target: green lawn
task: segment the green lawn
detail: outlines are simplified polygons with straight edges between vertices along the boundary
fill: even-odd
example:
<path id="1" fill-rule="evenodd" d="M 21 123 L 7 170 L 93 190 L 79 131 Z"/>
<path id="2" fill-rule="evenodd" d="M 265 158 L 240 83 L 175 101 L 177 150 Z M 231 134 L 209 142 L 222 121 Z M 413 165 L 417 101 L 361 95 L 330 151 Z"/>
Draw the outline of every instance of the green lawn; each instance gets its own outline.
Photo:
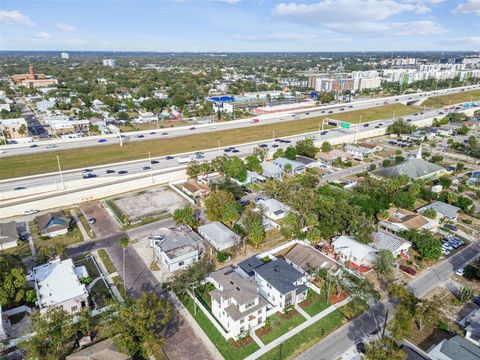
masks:
<path id="1" fill-rule="evenodd" d="M 265 345 L 271 342 L 294 328 L 305 321 L 306 319 L 295 310 L 290 310 L 296 313 L 292 318 L 288 319 L 284 318 L 281 314 L 277 313 L 269 317 L 269 325 L 272 330 L 268 333 L 259 337 Z"/>
<path id="2" fill-rule="evenodd" d="M 182 302 L 196 321 L 218 350 L 226 360 L 241 360 L 258 350 L 259 346 L 252 340 L 249 344 L 238 348 L 231 345 L 220 333 L 200 309 L 197 309 L 196 315 L 194 312 L 193 299 L 187 296 L 182 299 Z"/>
<path id="3" fill-rule="evenodd" d="M 334 311 L 314 324 L 303 330 L 283 343 L 262 356 L 258 359 L 265 360 L 291 359 L 302 353 L 314 345 L 330 333 L 342 325 L 344 319 L 341 313 L 337 311 Z"/>
<path id="4" fill-rule="evenodd" d="M 98 249 L 98 254 L 108 273 L 111 274 L 117 271 L 114 265 L 105 249 L 100 249 L 99 251 Z"/>
<path id="5" fill-rule="evenodd" d="M 74 262 L 75 266 L 85 266 L 90 278 L 93 280 L 100 276 L 100 272 L 98 270 L 94 260 L 89 253 L 78 257 L 74 258 Z"/>
<path id="6" fill-rule="evenodd" d="M 66 247 L 66 246 L 81 242 L 84 240 L 82 235 L 80 231 L 76 225 L 72 225 L 71 230 L 65 234 L 56 236 L 52 238 L 45 238 L 41 236 L 38 226 L 35 220 L 29 223 L 30 231 L 32 235 L 35 247 L 37 251 L 44 247 L 53 249 L 55 245 L 59 244 Z"/>
<path id="7" fill-rule="evenodd" d="M 124 300 L 128 298 L 129 297 L 128 293 L 127 293 L 123 282 L 120 276 L 117 275 L 117 276 L 112 277 L 112 280 L 116 286 L 121 295 Z"/>
<path id="8" fill-rule="evenodd" d="M 480 100 L 480 90 L 474 90 L 472 91 L 467 91 L 449 95 L 445 95 L 432 97 L 429 98 L 422 104 L 428 107 L 432 107 L 436 108 L 446 106 L 450 104 L 454 105 L 459 103 L 471 101 L 471 99 L 476 100 Z"/>
<path id="9" fill-rule="evenodd" d="M 251 127 L 247 130 L 243 128 L 215 132 L 214 136 L 209 133 L 177 137 L 172 139 L 150 140 L 126 143 L 122 148 L 116 144 L 83 148 L 79 151 L 77 149 L 47 152 L 17 156 L 11 156 L 2 159 L 2 172 L 0 172 L 0 179 L 10 178 L 57 171 L 56 155 L 58 155 L 63 169 L 66 170 L 70 169 L 88 167 L 116 162 L 147 158 L 149 151 L 153 157 L 178 153 L 194 151 L 210 148 L 216 148 L 219 140 L 222 147 L 250 141 L 257 141 L 271 137 L 273 132 L 279 137 L 314 131 L 318 131 L 319 123 L 326 117 L 334 118 L 352 122 L 359 122 L 361 117 L 363 122 L 391 118 L 394 110 L 397 117 L 407 115 L 418 110 L 401 104 L 392 104 L 385 106 L 305 119 L 289 121 L 266 125 L 259 124 Z"/>
<path id="10" fill-rule="evenodd" d="M 303 308 L 304 311 L 311 316 L 313 316 L 319 313 L 324 310 L 330 306 L 330 304 L 325 301 L 325 296 L 318 295 L 313 297 L 313 302 L 309 305 L 307 307 Z"/>
<path id="11" fill-rule="evenodd" d="M 0 254 L 9 254 L 16 255 L 22 258 L 29 256 L 31 256 L 31 252 L 28 239 L 27 241 L 22 241 L 21 245 L 11 248 L 0 251 Z"/>
<path id="12" fill-rule="evenodd" d="M 110 291 L 105 284 L 103 280 L 98 280 L 93 286 L 90 290 L 89 294 L 92 299 L 94 300 L 97 305 L 97 310 L 106 306 L 113 300 Z"/>
<path id="13" fill-rule="evenodd" d="M 215 290 L 215 286 L 211 283 L 207 283 L 200 286 L 195 289 L 195 292 L 198 298 L 200 298 L 203 302 L 205 304 L 211 309 L 211 298 L 209 294 L 209 292 Z"/>

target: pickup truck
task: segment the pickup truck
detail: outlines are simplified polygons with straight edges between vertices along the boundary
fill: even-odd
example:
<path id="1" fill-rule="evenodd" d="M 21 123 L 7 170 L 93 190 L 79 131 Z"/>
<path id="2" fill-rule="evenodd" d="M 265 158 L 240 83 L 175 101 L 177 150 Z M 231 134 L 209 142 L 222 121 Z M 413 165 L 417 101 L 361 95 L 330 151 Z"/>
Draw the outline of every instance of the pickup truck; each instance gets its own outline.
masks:
<path id="1" fill-rule="evenodd" d="M 183 157 L 177 158 L 178 163 L 183 164 L 189 163 L 193 161 L 194 159 L 193 160 L 192 156 L 187 156 L 189 157 Z"/>

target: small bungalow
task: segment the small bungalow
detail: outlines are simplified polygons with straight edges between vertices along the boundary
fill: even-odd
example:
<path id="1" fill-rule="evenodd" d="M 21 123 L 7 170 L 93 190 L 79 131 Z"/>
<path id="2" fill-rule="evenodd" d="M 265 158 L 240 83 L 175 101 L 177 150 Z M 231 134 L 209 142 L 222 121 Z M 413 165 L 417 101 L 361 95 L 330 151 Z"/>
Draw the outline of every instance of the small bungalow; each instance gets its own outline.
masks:
<path id="1" fill-rule="evenodd" d="M 226 226 L 220 222 L 216 221 L 214 222 L 210 222 L 198 227 L 198 231 L 201 236 L 212 246 L 217 250 L 222 251 L 233 246 L 237 245 L 240 241 L 240 236 L 235 233 Z"/>
<path id="2" fill-rule="evenodd" d="M 50 212 L 40 215 L 36 217 L 36 221 L 39 227 L 42 236 L 47 236 L 51 238 L 60 235 L 66 234 L 69 230 L 70 224 L 71 219 L 63 214 L 60 210 L 55 212 Z"/>
<path id="3" fill-rule="evenodd" d="M 418 209 L 417 211 L 420 213 L 424 213 L 426 210 L 431 209 L 435 210 L 438 220 L 442 219 L 446 219 L 450 221 L 456 222 L 457 220 L 458 213 L 460 210 L 460 208 L 440 201 L 436 201 L 432 203 Z"/>
<path id="4" fill-rule="evenodd" d="M 274 164 L 280 168 L 284 172 L 290 173 L 291 174 L 295 174 L 304 173 L 305 171 L 305 166 L 303 163 L 285 158 L 280 157 L 280 158 L 275 159 L 273 160 L 273 164 Z M 289 166 L 292 170 L 286 170 Z"/>
<path id="5" fill-rule="evenodd" d="M 410 211 L 406 209 L 396 208 L 391 207 L 388 211 L 388 217 L 380 221 L 379 224 L 380 229 L 386 230 L 395 234 L 401 231 L 408 230 L 415 230 L 430 229 L 436 225 L 436 222 L 427 220 L 421 214 Z"/>
<path id="6" fill-rule="evenodd" d="M 288 206 L 275 199 L 270 199 L 266 200 L 260 199 L 257 203 L 262 209 L 264 213 L 269 219 L 274 220 L 279 220 L 284 218 L 290 209 Z"/>
<path id="7" fill-rule="evenodd" d="M 283 171 L 280 167 L 273 163 L 265 161 L 261 163 L 262 169 L 263 170 L 261 175 L 264 177 L 268 178 L 281 179 L 283 175 Z"/>
<path id="8" fill-rule="evenodd" d="M 363 272 L 370 270 L 376 257 L 377 250 L 369 245 L 363 244 L 357 241 L 353 237 L 342 235 L 333 240 L 332 245 L 335 253 L 340 261 L 348 263 L 349 266 Z"/>
<path id="9" fill-rule="evenodd" d="M 391 251 L 394 257 L 401 256 L 408 259 L 408 251 L 412 245 L 412 243 L 396 235 L 389 232 L 382 230 L 378 231 L 373 233 L 372 236 L 372 247 L 378 250 L 387 250 Z"/>

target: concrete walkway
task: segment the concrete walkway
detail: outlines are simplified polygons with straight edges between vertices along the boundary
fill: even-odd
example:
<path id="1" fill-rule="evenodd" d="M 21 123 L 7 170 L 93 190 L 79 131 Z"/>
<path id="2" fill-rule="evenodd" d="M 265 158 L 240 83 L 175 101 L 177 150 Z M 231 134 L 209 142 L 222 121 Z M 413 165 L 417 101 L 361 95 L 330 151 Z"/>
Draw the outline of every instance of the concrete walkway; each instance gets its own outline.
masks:
<path id="1" fill-rule="evenodd" d="M 30 231 L 29 225 L 27 220 L 25 223 L 26 224 L 26 228 L 27 232 L 29 235 L 28 242 L 29 240 L 29 245 L 33 259 L 34 258 L 36 257 L 36 250 L 33 241 L 33 237 Z"/>
<path id="2" fill-rule="evenodd" d="M 326 309 L 322 311 L 314 316 L 309 318 L 304 322 L 295 328 L 286 333 L 268 344 L 254 353 L 244 359 L 246 360 L 253 360 L 258 358 L 270 351 L 277 346 L 299 333 L 303 330 L 320 320 L 334 311 L 338 308 L 347 304 L 351 301 L 350 296 L 344 300 L 336 304 L 330 306 Z"/>
<path id="3" fill-rule="evenodd" d="M 307 320 L 311 318 L 311 316 L 307 313 L 297 304 L 295 304 L 295 310 L 297 310 L 303 317 L 307 319 Z"/>
<path id="4" fill-rule="evenodd" d="M 90 241 L 91 239 L 84 227 L 77 214 L 75 210 L 71 208 L 70 213 L 72 217 L 79 229 L 81 233 L 84 240 L 85 241 Z"/>
<path id="5" fill-rule="evenodd" d="M 256 334 L 255 329 L 251 329 L 250 331 L 250 335 L 252 338 L 257 344 L 260 348 L 264 348 L 266 346 Z"/>

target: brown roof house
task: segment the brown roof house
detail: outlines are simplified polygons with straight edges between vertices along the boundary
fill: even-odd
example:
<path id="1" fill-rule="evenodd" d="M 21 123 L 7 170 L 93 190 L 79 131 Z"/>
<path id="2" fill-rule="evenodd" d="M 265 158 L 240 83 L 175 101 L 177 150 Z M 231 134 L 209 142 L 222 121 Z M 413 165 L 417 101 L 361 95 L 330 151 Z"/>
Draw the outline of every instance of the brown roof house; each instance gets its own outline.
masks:
<path id="1" fill-rule="evenodd" d="M 70 218 L 64 215 L 60 210 L 56 212 L 51 212 L 37 216 L 36 221 L 39 227 L 42 236 L 47 236 L 51 238 L 60 235 L 67 234 L 70 224 Z"/>
<path id="2" fill-rule="evenodd" d="M 101 341 L 94 344 L 76 352 L 66 357 L 66 360 L 128 360 L 133 359 L 127 355 L 117 351 L 111 339 L 107 339 L 102 341 Z"/>
<path id="3" fill-rule="evenodd" d="M 410 211 L 406 209 L 396 208 L 390 208 L 388 211 L 388 217 L 385 219 L 380 221 L 379 224 L 380 229 L 383 229 L 396 234 L 401 231 L 408 230 L 413 230 L 430 229 L 438 224 L 437 222 L 426 219 L 421 214 Z"/>

